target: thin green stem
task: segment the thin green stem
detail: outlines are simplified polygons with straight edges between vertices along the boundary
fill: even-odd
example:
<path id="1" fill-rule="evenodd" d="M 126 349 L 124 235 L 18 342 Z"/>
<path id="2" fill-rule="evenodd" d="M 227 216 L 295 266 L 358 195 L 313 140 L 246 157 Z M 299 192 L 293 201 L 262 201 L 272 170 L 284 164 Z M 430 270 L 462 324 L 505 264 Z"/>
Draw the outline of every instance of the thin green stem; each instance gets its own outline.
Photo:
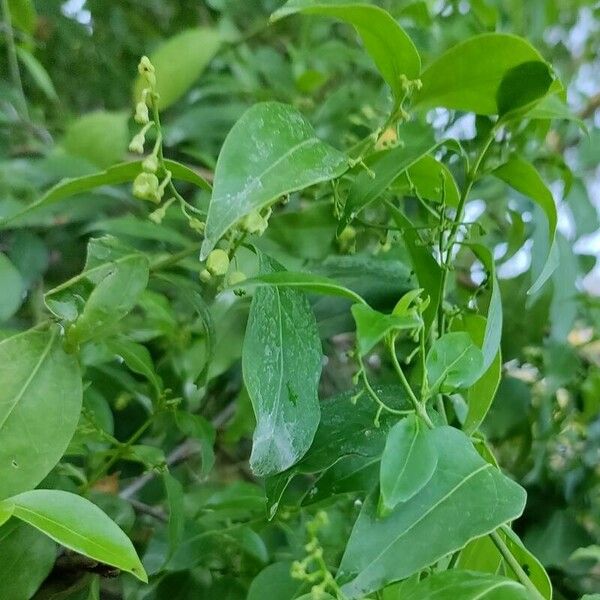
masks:
<path id="1" fill-rule="evenodd" d="M 3 19 L 5 24 L 7 47 L 7 55 L 13 85 L 17 88 L 22 106 L 21 108 L 25 117 L 29 119 L 28 109 L 21 78 L 15 41 L 9 4 L 8 0 L 2 0 Z"/>
<path id="2" fill-rule="evenodd" d="M 505 561 L 510 567 L 520 582 L 530 593 L 535 600 L 544 600 L 544 598 L 532 582 L 497 531 L 493 531 L 489 536 L 495 545 Z"/>
<path id="3" fill-rule="evenodd" d="M 398 376 L 403 386 L 406 391 L 410 401 L 414 408 L 416 413 L 419 415 L 430 429 L 435 428 L 422 402 L 419 401 L 413 391 L 399 363 L 396 353 L 395 344 L 395 340 L 391 339 L 388 344 L 389 349 L 393 365 Z"/>
<path id="4" fill-rule="evenodd" d="M 200 248 L 200 244 L 196 243 L 184 249 L 179 252 L 174 254 L 151 265 L 150 270 L 152 272 L 159 271 L 171 266 L 192 255 L 198 252 Z"/>

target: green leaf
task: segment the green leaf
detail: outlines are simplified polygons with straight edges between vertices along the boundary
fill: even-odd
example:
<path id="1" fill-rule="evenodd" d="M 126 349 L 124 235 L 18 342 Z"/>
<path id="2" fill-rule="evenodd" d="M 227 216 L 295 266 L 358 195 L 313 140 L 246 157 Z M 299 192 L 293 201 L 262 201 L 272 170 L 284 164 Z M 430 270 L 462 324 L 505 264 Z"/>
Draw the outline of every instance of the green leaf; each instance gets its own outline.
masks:
<path id="1" fill-rule="evenodd" d="M 325 400 L 321 404 L 321 419 L 311 447 L 302 460 L 286 471 L 266 480 L 269 519 L 274 516 L 284 491 L 292 479 L 298 474 L 312 474 L 325 471 L 343 459 L 350 457 L 361 459 L 368 464 L 373 464 L 378 461 L 383 451 L 387 433 L 394 423 L 397 416 L 390 416 L 387 412 L 381 415 L 379 427 L 375 427 L 374 422 L 377 409 L 364 391 L 350 390 Z M 408 410 L 411 406 L 402 387 L 398 385 L 375 386 L 376 392 L 387 405 L 399 410 Z"/>
<path id="2" fill-rule="evenodd" d="M 175 552 L 180 543 L 184 533 L 185 522 L 184 507 L 184 492 L 181 483 L 168 472 L 163 473 L 163 480 L 166 492 L 169 511 L 168 531 L 169 549 L 164 564 L 168 562 Z"/>
<path id="3" fill-rule="evenodd" d="M 537 292 L 551 275 L 557 265 L 556 257 L 555 240 L 558 216 L 555 203 L 552 194 L 533 165 L 519 157 L 514 157 L 493 171 L 494 175 L 522 194 L 534 201 L 543 211 L 547 219 L 547 240 L 548 248 L 543 268 L 527 293 L 531 294 Z"/>
<path id="4" fill-rule="evenodd" d="M 403 579 L 462 547 L 472 539 L 493 531 L 500 525 L 519 517 L 525 505 L 525 491 L 482 458 L 474 449 L 468 437 L 458 430 L 445 426 L 433 429 L 430 433 L 438 455 L 438 464 L 433 476 L 417 495 L 399 506 L 386 518 L 378 518 L 375 494 L 371 495 L 365 503 L 352 532 L 339 569 L 338 578 L 343 585 L 342 590 L 351 600 L 361 598 L 391 582 Z"/>
<path id="5" fill-rule="evenodd" d="M 380 488 L 384 508 L 388 511 L 393 510 L 397 504 L 407 501 L 420 491 L 432 477 L 438 462 L 437 450 L 432 440 L 430 432 L 416 415 L 412 414 L 401 420 L 392 428 L 388 434 L 380 466 Z"/>
<path id="6" fill-rule="evenodd" d="M 361 356 L 368 354 L 387 334 L 403 330 L 413 330 L 422 326 L 422 319 L 415 309 L 405 311 L 405 314 L 393 314 L 387 315 L 377 311 L 364 304 L 356 304 L 352 306 L 351 311 L 356 324 L 357 342 L 357 347 Z"/>
<path id="7" fill-rule="evenodd" d="M 402 83 L 402 74 L 411 80 L 419 77 L 421 66 L 420 57 L 411 39 L 389 13 L 379 7 L 365 3 L 340 0 L 290 0 L 272 15 L 271 19 L 276 20 L 297 13 L 326 16 L 339 19 L 353 26 L 360 36 L 367 50 L 381 74 L 392 90 L 397 105 L 404 97 L 405 93 Z"/>
<path id="8" fill-rule="evenodd" d="M 252 301 L 243 348 L 242 362 L 244 381 L 251 399 L 256 417 L 256 421 L 250 465 L 255 474 L 261 476 L 272 475 L 286 469 L 298 461 L 310 447 L 319 422 L 320 413 L 317 389 L 321 372 L 322 350 L 314 315 L 306 298 L 302 293 L 291 289 L 272 287 L 258 289 Z M 278 271 L 280 267 L 262 253 L 259 257 L 261 272 Z"/>
<path id="9" fill-rule="evenodd" d="M 150 353 L 146 347 L 125 338 L 120 337 L 107 340 L 106 345 L 109 350 L 115 354 L 118 358 L 122 359 L 129 369 L 147 379 L 153 386 L 157 396 L 161 394 L 162 388 L 162 382 L 155 370 Z"/>
<path id="10" fill-rule="evenodd" d="M 253 580 L 248 591 L 247 600 L 264 600 L 269 598 L 273 600 L 292 600 L 308 588 L 308 583 L 292 578 L 291 573 L 292 561 L 285 561 L 272 564 L 263 569 Z"/>
<path id="11" fill-rule="evenodd" d="M 13 24 L 27 33 L 31 35 L 34 33 L 37 17 L 35 7 L 32 0 L 8 0 L 8 6 Z"/>
<path id="12" fill-rule="evenodd" d="M 46 207 L 51 206 L 67 198 L 104 186 L 121 184 L 133 181 L 142 170 L 142 160 L 122 163 L 112 166 L 105 170 L 100 172 L 75 178 L 67 178 L 62 180 L 45 193 L 40 199 L 21 210 L 0 220 L 0 230 L 26 223 L 26 217 Z M 191 183 L 202 189 L 209 191 L 212 190 L 210 184 L 194 171 L 181 163 L 167 159 L 164 166 L 172 172 L 173 178 Z"/>
<path id="13" fill-rule="evenodd" d="M 20 600 L 32 598 L 42 583 L 51 571 L 56 559 L 56 546 L 51 540 L 27 525 L 16 522 L 11 522 L 0 529 L 0 597 L 4 600 Z"/>
<path id="14" fill-rule="evenodd" d="M 29 73 L 33 80 L 39 88 L 46 96 L 51 101 L 58 101 L 58 96 L 51 79 L 43 65 L 36 59 L 34 55 L 22 46 L 17 46 L 16 50 L 18 57 Z"/>
<path id="15" fill-rule="evenodd" d="M 128 117 L 126 112 L 95 111 L 82 116 L 68 126 L 61 144 L 69 154 L 82 158 L 98 167 L 105 168 L 123 159 L 126 153 L 129 140 Z"/>
<path id="16" fill-rule="evenodd" d="M 449 391 L 460 388 L 467 388 L 476 381 L 480 374 L 483 363 L 483 355 L 481 351 L 473 342 L 468 333 L 462 332 L 454 332 L 445 334 L 433 342 L 426 358 L 426 368 L 430 391 Z"/>
<path id="17" fill-rule="evenodd" d="M 565 120 L 575 122 L 583 132 L 587 133 L 587 126 L 569 107 L 559 94 L 550 94 L 541 99 L 528 113 L 528 118 L 532 119 L 555 120 Z"/>
<path id="18" fill-rule="evenodd" d="M 202 459 L 202 466 L 200 474 L 205 477 L 210 471 L 214 465 L 215 460 L 214 447 L 216 434 L 214 428 L 210 422 L 200 415 L 196 415 L 179 409 L 175 414 L 175 420 L 178 428 L 188 437 L 199 442 Z"/>
<path id="19" fill-rule="evenodd" d="M 481 573 L 456 569 L 432 574 L 404 591 L 403 600 L 446 600 L 450 598 L 454 600 L 530 600 L 530 595 L 524 586 L 510 579 L 493 574 Z"/>
<path id="20" fill-rule="evenodd" d="M 58 330 L 54 328 L 50 331 L 28 331 L 0 342 L 0 439 L 0 500 L 37 486 L 62 457 L 75 431 L 79 418 L 82 400 L 82 382 L 78 363 L 75 357 L 64 352 Z"/>
<path id="21" fill-rule="evenodd" d="M 498 95 L 503 81 L 510 71 L 521 64 L 539 61 L 543 62 L 543 57 L 525 40 L 513 35 L 501 33 L 488 33 L 473 37 L 453 46 L 426 68 L 421 75 L 422 87 L 415 97 L 414 104 L 420 108 L 442 107 L 485 115 L 499 114 Z M 501 96 L 502 102 L 507 105 L 509 100 L 507 90 Z M 528 83 L 519 79 L 520 86 L 524 87 Z M 521 98 L 526 95 L 521 92 Z"/>
<path id="22" fill-rule="evenodd" d="M 220 33 L 215 29 L 204 27 L 186 30 L 172 37 L 158 47 L 150 56 L 150 60 L 155 68 L 157 82 L 156 87 L 159 94 L 159 109 L 163 110 L 180 99 L 197 80 L 219 49 L 222 42 Z M 147 84 L 138 76 L 135 86 L 136 101 L 140 99 L 142 91 Z"/>
<path id="23" fill-rule="evenodd" d="M 471 434 L 481 425 L 491 406 L 500 382 L 502 370 L 502 361 L 500 349 L 497 349 L 496 354 L 492 361 L 469 388 L 465 394 L 468 410 L 462 428 L 466 433 Z M 460 319 L 456 319 L 453 325 L 456 329 L 468 332 L 474 342 L 478 347 L 483 348 L 488 321 L 482 315 L 465 314 Z"/>
<path id="24" fill-rule="evenodd" d="M 368 171 L 363 168 L 356 177 L 348 193 L 340 228 L 344 227 L 366 207 L 380 197 L 393 182 L 406 170 L 441 143 L 435 141 L 431 127 L 423 127 L 420 123 L 410 122 L 400 127 L 398 132 L 399 140 L 399 145 L 394 148 L 382 151 L 374 155 L 367 161 Z"/>
<path id="25" fill-rule="evenodd" d="M 402 234 L 415 272 L 420 286 L 428 296 L 430 301 L 428 306 L 423 313 L 423 319 L 428 330 L 435 319 L 440 301 L 440 294 L 442 275 L 442 270 L 428 248 L 422 243 L 419 235 L 412 222 L 397 208 L 388 201 L 386 206 L 397 226 L 402 229 Z"/>
<path id="26" fill-rule="evenodd" d="M 38 529 L 65 547 L 100 562 L 130 573 L 142 581 L 147 583 L 147 576 L 131 542 L 124 533 L 103 511 L 86 499 L 71 493 L 59 490 L 45 490 L 39 489 L 26 492 L 4 500 L 2 504 L 14 507 L 14 516 Z"/>
<path id="27" fill-rule="evenodd" d="M 254 105 L 239 119 L 226 137 L 216 165 L 213 191 L 208 212 L 204 240 L 201 251 L 201 260 L 205 259 L 222 235 L 245 216 L 268 206 L 285 194 L 340 176 L 348 167 L 348 161 L 345 155 L 317 138 L 311 125 L 294 107 L 274 102 L 267 102 Z"/>
<path id="28" fill-rule="evenodd" d="M 122 244 L 112 236 L 103 237 L 91 239 L 88 245 L 88 253 L 86 263 L 82 273 L 46 293 L 44 302 L 50 311 L 69 325 L 67 335 L 70 342 L 79 343 L 86 341 L 97 335 L 106 334 L 108 329 L 120 320 L 134 307 L 148 282 L 149 268 L 147 257 Z"/>
<path id="29" fill-rule="evenodd" d="M 539 61 L 530 61 L 519 64 L 508 71 L 501 80 L 497 93 L 496 100 L 499 115 L 504 121 L 523 114 L 547 93 L 553 80 L 550 68 L 547 63 Z"/>
<path id="30" fill-rule="evenodd" d="M 19 271 L 5 254 L 0 252 L 0 322 L 5 321 L 12 317 L 19 308 L 23 300 L 23 296 L 25 289 L 25 284 Z"/>
<path id="31" fill-rule="evenodd" d="M 280 271 L 276 272 L 262 274 L 252 278 L 247 279 L 235 285 L 234 288 L 242 288 L 256 286 L 272 286 L 298 288 L 304 291 L 345 298 L 362 304 L 366 304 L 364 299 L 356 293 L 330 278 L 316 274 L 301 272 Z"/>
<path id="32" fill-rule="evenodd" d="M 552 600 L 553 594 L 552 585 L 549 577 L 545 569 L 539 561 L 524 545 L 518 536 L 508 526 L 504 525 L 500 529 L 499 533 L 502 537 L 511 553 L 519 563 L 531 581 L 545 600 Z M 516 579 L 517 575 L 513 573 L 512 577 Z M 507 566 L 507 573 L 511 569 Z"/>

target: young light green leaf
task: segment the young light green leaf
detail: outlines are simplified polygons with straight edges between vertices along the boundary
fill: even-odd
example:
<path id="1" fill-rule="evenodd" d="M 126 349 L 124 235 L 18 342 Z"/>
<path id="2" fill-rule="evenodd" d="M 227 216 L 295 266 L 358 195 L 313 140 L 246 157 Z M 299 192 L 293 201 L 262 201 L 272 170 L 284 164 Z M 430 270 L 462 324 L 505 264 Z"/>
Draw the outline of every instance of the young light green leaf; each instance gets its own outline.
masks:
<path id="1" fill-rule="evenodd" d="M 290 0 L 272 15 L 272 21 L 297 13 L 321 15 L 339 19 L 355 27 L 367 50 L 381 74 L 392 90 L 397 104 L 405 97 L 405 91 L 402 84 L 402 75 L 408 79 L 417 79 L 421 69 L 420 57 L 411 39 L 389 13 L 377 6 L 365 3 L 342 0 Z"/>
<path id="2" fill-rule="evenodd" d="M 64 352 L 58 329 L 47 331 L 28 331 L 0 342 L 0 446 L 0 500 L 37 486 L 62 457 L 75 431 L 79 418 L 82 400 L 82 382 L 78 363 L 75 357 Z"/>
<path id="3" fill-rule="evenodd" d="M 52 569 L 56 559 L 56 547 L 52 540 L 25 524 L 14 521 L 4 527 L 0 530 L 0 597 L 4 600 L 20 600 L 32 598 L 40 586 Z"/>
<path id="4" fill-rule="evenodd" d="M 252 301 L 243 348 L 242 362 L 244 379 L 256 416 L 256 426 L 250 463 L 253 472 L 260 476 L 273 475 L 286 469 L 298 461 L 306 452 L 312 443 L 319 421 L 320 412 L 317 391 L 321 371 L 322 351 L 314 315 L 306 298 L 301 292 L 291 289 L 272 287 L 265 287 L 257 290 Z M 280 270 L 279 265 L 263 254 L 259 255 L 261 271 L 268 272 Z"/>
<path id="5" fill-rule="evenodd" d="M 340 565 L 338 576 L 344 594 L 351 600 L 361 598 L 391 582 L 401 580 L 422 569 L 463 546 L 470 540 L 493 531 L 500 525 L 518 517 L 524 508 L 526 494 L 522 488 L 480 457 L 465 434 L 451 427 L 443 426 L 431 430 L 430 434 L 438 455 L 438 464 L 433 476 L 418 494 L 396 508 L 389 516 L 381 519 L 378 515 L 375 495 L 371 495 L 367 500 L 355 524 Z"/>
<path id="6" fill-rule="evenodd" d="M 443 107 L 486 115 L 499 114 L 498 93 L 503 80 L 511 70 L 524 63 L 543 61 L 543 57 L 525 40 L 513 35 L 501 33 L 487 33 L 473 37 L 453 46 L 426 68 L 421 75 L 422 89 L 415 95 L 414 104 L 420 108 Z M 520 81 L 520 87 L 529 85 L 527 81 Z M 504 93 L 502 99 L 503 103 L 508 102 Z"/>
<path id="7" fill-rule="evenodd" d="M 432 477 L 438 462 L 437 450 L 431 438 L 430 431 L 415 414 L 411 414 L 397 423 L 388 434 L 380 466 L 380 487 L 384 510 L 391 511 L 397 504 L 408 501 L 423 488 Z"/>
<path id="8" fill-rule="evenodd" d="M 38 529 L 62 545 L 88 557 L 132 574 L 143 582 L 147 582 L 147 576 L 131 542 L 122 530 L 100 509 L 85 498 L 60 490 L 46 490 L 41 489 L 25 492 L 2 501 L 3 505 L 12 506 L 14 516 Z"/>
<path id="9" fill-rule="evenodd" d="M 534 201 L 543 211 L 547 218 L 548 224 L 547 244 L 548 248 L 544 265 L 541 271 L 529 290 L 529 295 L 537 292 L 551 275 L 556 267 L 557 252 L 555 248 L 555 240 L 558 217 L 555 203 L 552 194 L 533 165 L 519 157 L 514 157 L 493 171 L 494 175 L 522 194 Z"/>
<path id="10" fill-rule="evenodd" d="M 247 279 L 235 285 L 234 288 L 240 288 L 271 285 L 272 286 L 297 288 L 306 292 L 312 292 L 320 294 L 340 297 L 348 299 L 361 304 L 366 304 L 365 300 L 356 293 L 332 279 L 321 275 L 303 272 L 280 271 L 276 272 L 262 274 L 252 278 Z"/>
<path id="11" fill-rule="evenodd" d="M 23 300 L 23 296 L 25 289 L 25 284 L 19 271 L 5 254 L 0 252 L 0 323 L 8 319 L 13 316 L 20 306 Z"/>
<path id="12" fill-rule="evenodd" d="M 350 308 L 356 325 L 357 347 L 361 357 L 367 354 L 388 334 L 396 331 L 407 330 L 413 330 L 421 327 L 423 323 L 420 314 L 415 310 L 406 311 L 404 314 L 393 314 L 387 315 L 375 310 L 364 304 L 355 304 Z"/>
<path id="13" fill-rule="evenodd" d="M 204 27 L 186 30 L 172 37 L 158 47 L 150 56 L 150 60 L 155 69 L 157 83 L 156 87 L 159 94 L 159 108 L 163 110 L 181 98 L 196 81 L 219 49 L 222 42 L 220 33 L 215 29 Z M 138 102 L 141 97 L 141 93 L 146 84 L 139 76 L 135 85 L 135 95 Z"/>
<path id="14" fill-rule="evenodd" d="M 59 318 L 63 320 L 69 325 L 68 334 L 69 341 L 80 343 L 102 334 L 121 319 L 133 308 L 148 282 L 149 270 L 148 260 L 144 255 L 122 244 L 111 235 L 89 240 L 86 264 L 82 273 L 46 293 L 45 298 L 46 306 Z"/>
<path id="15" fill-rule="evenodd" d="M 482 573 L 457 569 L 435 573 L 403 590 L 403 600 L 446 600 L 450 598 L 454 600 L 530 600 L 530 595 L 524 586 L 510 579 L 494 574 Z"/>
<path id="16" fill-rule="evenodd" d="M 19 226 L 27 223 L 27 217 L 45 208 L 53 205 L 67 198 L 104 186 L 121 184 L 133 181 L 142 170 L 142 160 L 122 163 L 112 166 L 103 171 L 75 178 L 67 178 L 62 180 L 45 193 L 40 199 L 21 210 L 0 220 L 0 230 Z M 194 171 L 181 163 L 166 159 L 165 164 L 166 168 L 171 171 L 174 179 L 185 181 L 207 191 L 212 189 L 209 183 Z"/>
<path id="17" fill-rule="evenodd" d="M 421 125 L 415 122 L 409 122 L 399 128 L 399 145 L 394 148 L 382 151 L 374 155 L 367 165 L 369 170 L 363 169 L 356 177 L 349 191 L 339 228 L 343 229 L 346 225 L 366 207 L 380 197 L 383 193 L 403 172 L 441 143 L 434 140 L 432 129 Z"/>
<path id="18" fill-rule="evenodd" d="M 426 358 L 426 368 L 429 387 L 432 392 L 439 391 L 450 391 L 460 388 L 467 388 L 476 381 L 480 374 L 483 363 L 483 355 L 481 351 L 473 342 L 469 334 L 465 332 L 454 332 L 445 334 L 433 342 Z"/>
<path id="19" fill-rule="evenodd" d="M 285 194 L 340 176 L 348 167 L 348 161 L 345 155 L 317 138 L 311 124 L 293 107 L 275 102 L 258 103 L 244 113 L 227 135 L 216 165 L 213 192 L 209 207 L 204 240 L 201 251 L 201 260 L 205 259 L 223 234 L 245 216 L 268 206 Z"/>

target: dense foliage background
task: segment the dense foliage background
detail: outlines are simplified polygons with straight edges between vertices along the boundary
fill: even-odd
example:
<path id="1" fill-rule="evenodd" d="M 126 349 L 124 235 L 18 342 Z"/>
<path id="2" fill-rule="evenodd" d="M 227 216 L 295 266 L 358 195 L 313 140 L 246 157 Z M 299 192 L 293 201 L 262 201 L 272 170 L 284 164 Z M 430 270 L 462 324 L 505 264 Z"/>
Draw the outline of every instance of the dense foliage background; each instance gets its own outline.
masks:
<path id="1" fill-rule="evenodd" d="M 283 564 L 286 573 L 268 572 L 268 579 L 287 576 L 290 561 L 304 557 L 304 543 L 317 534 L 328 566 L 337 565 L 357 512 L 351 495 L 297 509 L 303 486 L 292 486 L 287 504 L 273 522 L 266 519 L 264 484 L 249 471 L 248 460 L 255 417 L 242 381 L 240 355 L 250 299 L 202 284 L 198 234 L 174 205 L 159 225 L 147 217 L 155 207 L 132 196 L 130 185 L 101 187 L 57 202 L 0 231 L 0 338 L 47 322 L 43 294 L 82 271 L 88 239 L 108 234 L 146 253 L 160 274 L 118 327 L 149 354 L 119 361 L 127 347 L 87 344 L 80 359 L 85 369 L 83 412 L 67 453 L 41 486 L 83 493 L 112 517 L 134 541 L 152 583 L 144 587 L 129 576 L 107 577 L 107 569 L 63 552 L 32 529 L 11 537 L 12 520 L 0 528 L 0 599 L 36 598 L 246 598 L 250 584 L 269 563 Z M 510 144 L 526 153 L 549 184 L 559 208 L 558 269 L 535 295 L 526 295 L 543 258 L 534 239 L 545 236 L 539 211 L 529 200 L 494 180 L 479 184 L 466 207 L 467 220 L 476 221 L 494 248 L 503 301 L 503 380 L 482 428 L 500 463 L 528 492 L 527 508 L 514 529 L 550 573 L 557 599 L 573 599 L 600 590 L 600 333 L 598 208 L 600 139 L 600 8 L 586 0 L 482 0 L 414 1 L 383 0 L 377 4 L 389 10 L 415 41 L 425 64 L 463 39 L 488 31 L 510 32 L 527 38 L 553 66 L 566 88 L 573 119 L 523 121 L 493 152 Z M 283 3 L 276 0 L 36 0 L 3 0 L 0 97 L 0 218 L 34 202 L 62 178 L 84 176 L 127 159 L 129 141 L 138 128 L 131 117 L 139 56 L 152 56 L 159 75 L 165 155 L 186 164 L 210 182 L 224 137 L 245 110 L 260 101 L 275 100 L 296 106 L 314 126 L 318 136 L 338 149 L 348 149 L 382 124 L 389 106 L 388 91 L 351 28 L 327 19 L 295 17 L 269 24 L 269 15 Z M 406 254 L 391 230 L 360 229 L 354 239 L 336 238 L 336 223 L 323 191 L 292 196 L 260 239 L 260 247 L 289 267 L 331 275 L 388 310 L 405 290 L 410 273 Z M 319 298 L 314 305 L 327 359 L 320 385 L 322 398 L 350 389 L 354 366 L 347 356 L 353 335 L 339 332 L 350 315 L 336 300 Z M 487 134 L 489 118 L 436 108 L 425 115 L 438 137 L 455 136 L 468 151 Z M 467 302 L 482 280 L 480 266 L 458 261 L 456 295 Z M 376 351 L 367 360 L 374 379 L 383 384 L 393 379 L 391 363 Z M 188 183 L 179 188 L 191 205 L 204 210 L 210 194 Z M 321 525 L 314 506 L 327 508 L 327 522 Z M 258 588 L 248 598 L 266 598 L 268 587 Z M 375 224 L 382 215 L 374 208 L 368 219 Z M 153 419 L 147 420 L 157 402 L 162 408 Z M 251 270 L 241 254 L 239 271 Z M 174 417 L 175 404 L 186 408 Z"/>

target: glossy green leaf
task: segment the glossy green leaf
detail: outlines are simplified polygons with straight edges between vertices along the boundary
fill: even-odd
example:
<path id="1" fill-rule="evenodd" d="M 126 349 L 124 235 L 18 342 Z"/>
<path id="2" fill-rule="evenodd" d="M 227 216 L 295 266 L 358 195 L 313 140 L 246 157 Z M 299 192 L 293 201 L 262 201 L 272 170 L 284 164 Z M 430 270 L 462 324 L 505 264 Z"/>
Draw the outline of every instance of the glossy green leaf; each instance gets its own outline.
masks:
<path id="1" fill-rule="evenodd" d="M 432 440 L 437 450 L 438 462 L 434 475 L 418 494 L 398 507 L 386 518 L 378 518 L 375 495 L 371 495 L 367 500 L 355 524 L 341 563 L 338 575 L 344 593 L 351 599 L 361 598 L 391 582 L 401 580 L 422 569 L 463 546 L 472 539 L 493 531 L 500 525 L 518 517 L 525 506 L 525 491 L 480 457 L 465 434 L 450 427 L 444 426 L 431 430 Z"/>
<path id="2" fill-rule="evenodd" d="M 398 132 L 399 142 L 395 148 L 384 150 L 374 155 L 367 163 L 368 171 L 362 168 L 354 180 L 348 194 L 340 227 L 344 227 L 348 223 L 366 207 L 380 197 L 383 193 L 403 172 L 436 147 L 440 143 L 435 141 L 431 128 L 423 126 L 415 122 L 410 122 L 400 127 Z"/>
<path id="3" fill-rule="evenodd" d="M 437 450 L 430 435 L 430 431 L 416 415 L 412 414 L 401 420 L 389 431 L 380 466 L 380 488 L 384 509 L 390 511 L 395 508 L 397 504 L 407 501 L 420 491 L 432 477 L 438 462 Z"/>
<path id="4" fill-rule="evenodd" d="M 155 68 L 157 88 L 159 95 L 159 109 L 165 109 L 183 96 L 197 80 L 219 49 L 222 43 L 221 36 L 216 29 L 204 27 L 185 30 L 172 37 L 159 46 L 155 51 L 150 54 L 150 59 Z M 138 77 L 135 86 L 135 95 L 138 100 L 146 84 Z"/>
<path id="5" fill-rule="evenodd" d="M 361 356 L 368 354 L 385 336 L 393 332 L 405 330 L 413 330 L 419 328 L 422 324 L 422 319 L 416 310 L 407 311 L 403 314 L 393 314 L 387 315 L 375 310 L 364 304 L 356 304 L 352 306 L 351 311 L 356 324 L 357 346 L 359 352 Z"/>
<path id="6" fill-rule="evenodd" d="M 552 194 L 533 165 L 519 157 L 514 157 L 493 171 L 494 175 L 522 194 L 534 201 L 543 211 L 547 219 L 547 251 L 544 266 L 529 290 L 530 295 L 537 292 L 551 275 L 557 265 L 556 260 L 555 240 L 558 217 L 555 203 Z"/>
<path id="7" fill-rule="evenodd" d="M 59 318 L 69 324 L 68 335 L 69 340 L 75 342 L 84 342 L 97 335 L 105 334 L 107 328 L 115 324 L 133 308 L 147 285 L 149 274 L 149 266 L 146 256 L 122 244 L 112 236 L 90 239 L 86 263 L 82 273 L 46 293 L 45 298 L 46 306 Z"/>
<path id="8" fill-rule="evenodd" d="M 319 422 L 320 412 L 317 391 L 321 370 L 322 350 L 314 315 L 306 298 L 302 293 L 292 289 L 272 287 L 265 287 L 257 290 L 252 301 L 243 347 L 242 361 L 244 381 L 253 405 L 256 421 L 250 465 L 254 473 L 260 476 L 272 475 L 285 470 L 299 460 L 310 447 Z M 260 258 L 261 272 L 271 272 L 281 269 L 276 263 L 261 253 Z"/>
<path id="9" fill-rule="evenodd" d="M 0 529 L 0 597 L 4 600 L 24 600 L 32 597 L 50 572 L 56 559 L 56 546 L 51 540 L 28 525 L 11 522 Z"/>
<path id="10" fill-rule="evenodd" d="M 280 271 L 278 272 L 268 273 L 262 274 L 252 278 L 247 279 L 234 286 L 236 288 L 242 288 L 256 286 L 271 286 L 297 288 L 303 291 L 346 298 L 355 302 L 362 304 L 366 304 L 362 297 L 334 280 L 324 276 L 316 274 L 303 272 Z"/>
<path id="11" fill-rule="evenodd" d="M 415 584 L 404 591 L 403 600 L 446 600 L 451 598 L 455 600 L 530 600 L 530 595 L 524 586 L 510 579 L 498 575 L 459 570 L 450 570 L 442 572 L 435 573 Z"/>
<path id="12" fill-rule="evenodd" d="M 103 511 L 83 497 L 60 490 L 40 490 L 25 492 L 2 501 L 3 504 L 13 506 L 15 517 L 31 525 L 65 547 L 105 564 L 111 565 L 123 571 L 129 572 L 142 581 L 147 582 L 147 576 L 131 542 L 124 533 Z"/>
<path id="13" fill-rule="evenodd" d="M 409 80 L 418 78 L 421 68 L 420 57 L 411 39 L 389 13 L 376 6 L 365 3 L 340 0 L 290 0 L 272 15 L 272 21 L 289 15 L 299 13 L 326 16 L 342 20 L 355 27 L 367 50 L 381 74 L 392 90 L 398 104 L 405 96 L 401 78 L 404 74 Z"/>
<path id="14" fill-rule="evenodd" d="M 503 78 L 497 92 L 496 101 L 500 117 L 505 120 L 523 115 L 534 103 L 545 95 L 549 89 L 552 82 L 552 75 L 548 64 L 540 61 L 531 61 L 519 64 L 508 71 Z"/>
<path id="15" fill-rule="evenodd" d="M 5 339 L 0 344 L 0 435 L 0 499 L 10 496 L 37 486 L 62 457 L 75 431 L 79 418 L 82 400 L 82 382 L 78 363 L 75 357 L 64 352 L 58 329 L 47 331 L 30 331 Z"/>
<path id="16" fill-rule="evenodd" d="M 542 57 L 526 40 L 513 35 L 502 33 L 486 33 L 468 39 L 453 46 L 430 64 L 421 74 L 422 88 L 415 96 L 415 105 L 421 108 L 443 107 L 451 109 L 473 112 L 484 115 L 499 114 L 498 93 L 504 79 L 514 68 L 525 63 L 544 61 Z M 502 94 L 503 109 L 508 107 L 508 90 Z M 526 86 L 528 82 L 520 80 L 520 87 Z M 517 99 L 526 96 L 521 91 Z"/>
<path id="17" fill-rule="evenodd" d="M 469 334 L 464 332 L 454 332 L 445 334 L 433 342 L 426 358 L 426 368 L 430 391 L 444 390 L 449 391 L 459 388 L 467 388 L 476 381 L 480 374 L 483 363 L 483 355 L 481 351 L 473 342 Z"/>
<path id="18" fill-rule="evenodd" d="M 340 176 L 348 167 L 348 161 L 345 155 L 317 138 L 311 124 L 294 107 L 274 102 L 258 103 L 244 113 L 227 135 L 216 165 L 213 192 L 209 207 L 201 258 L 205 259 L 222 235 L 245 216 L 268 206 L 285 194 Z"/>
<path id="19" fill-rule="evenodd" d="M 95 111 L 81 116 L 67 128 L 62 144 L 66 151 L 73 156 L 83 158 L 98 167 L 105 168 L 123 159 L 126 153 L 129 140 L 128 115 L 124 112 Z"/>
<path id="20" fill-rule="evenodd" d="M 25 289 L 25 285 L 22 277 L 19 271 L 5 254 L 0 252 L 0 322 L 5 321 L 14 315 L 22 303 Z"/>

